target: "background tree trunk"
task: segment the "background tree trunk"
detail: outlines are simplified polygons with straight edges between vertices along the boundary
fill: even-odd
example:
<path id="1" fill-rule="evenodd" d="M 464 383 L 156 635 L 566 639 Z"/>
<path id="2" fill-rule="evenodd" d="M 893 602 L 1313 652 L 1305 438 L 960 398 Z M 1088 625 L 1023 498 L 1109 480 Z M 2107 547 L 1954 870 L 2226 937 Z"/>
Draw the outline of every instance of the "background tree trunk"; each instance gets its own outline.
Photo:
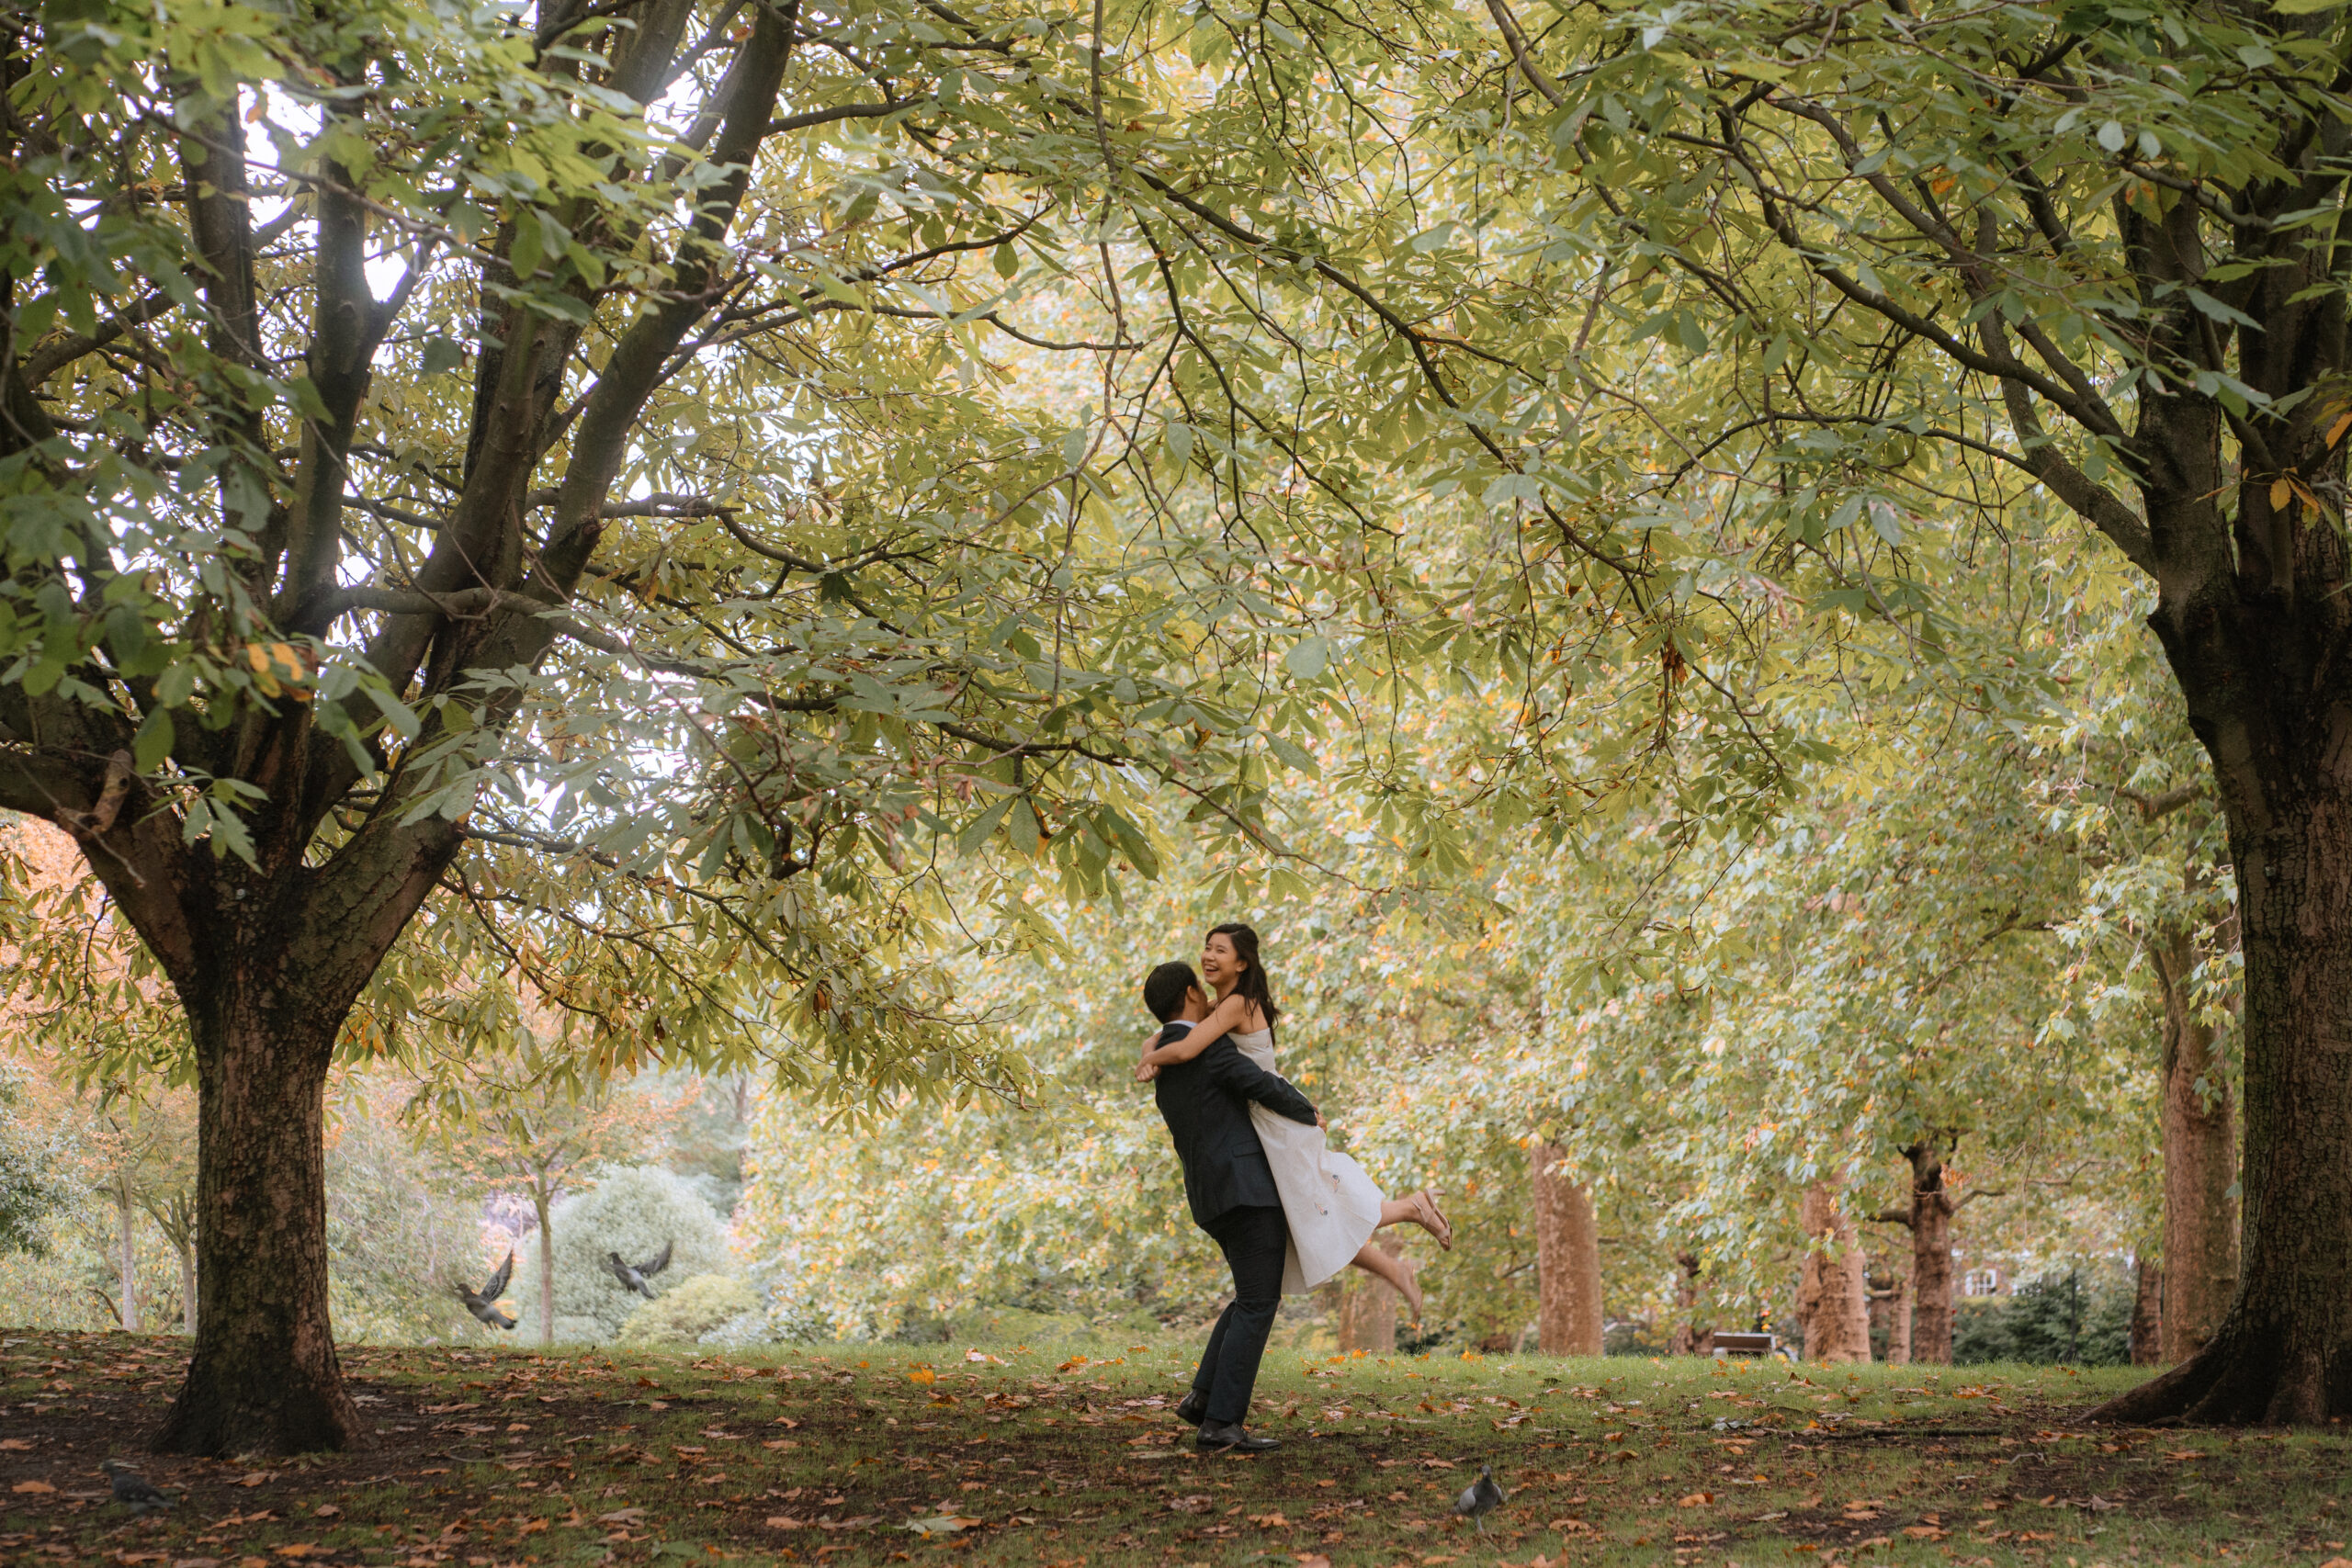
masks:
<path id="1" fill-rule="evenodd" d="M 1395 1351 L 1399 1298 L 1396 1292 L 1383 1280 L 1361 1270 L 1349 1270 L 1343 1277 L 1338 1319 L 1340 1348 L 1343 1351 L 1362 1350 L 1377 1355 Z M 1391 1257 L 1401 1257 L 1401 1247 L 1376 1235 L 1374 1242 Z"/>
<path id="2" fill-rule="evenodd" d="M 1874 1331 L 1883 1325 L 1886 1337 L 1885 1365 L 1906 1365 L 1912 1360 L 1912 1320 L 1907 1277 L 1896 1271 L 1885 1286 L 1872 1285 L 1870 1290 L 1871 1322 Z"/>
<path id="3" fill-rule="evenodd" d="M 2164 1270 L 2154 1258 L 2143 1253 L 2135 1261 L 2135 1292 L 2130 1328 L 2131 1360 L 2134 1366 L 2156 1366 L 2164 1364 L 2162 1339 L 2162 1297 Z"/>
<path id="4" fill-rule="evenodd" d="M 1871 1360 L 1864 1260 L 1852 1222 L 1840 1212 L 1826 1184 L 1815 1183 L 1805 1190 L 1801 1214 L 1803 1228 L 1816 1242 L 1804 1262 L 1799 1286 L 1797 1308 L 1805 1359 L 1831 1364 L 1867 1363 Z"/>
<path id="5" fill-rule="evenodd" d="M 196 1337 L 186 1382 L 156 1440 L 157 1450 L 198 1453 L 282 1452 L 353 1447 L 362 1432 L 357 1414 L 343 1387 L 329 1320 L 324 1211 L 323 1094 L 332 1049 L 345 1010 L 325 999 L 306 998 L 310 1006 L 270 1006 L 248 987 L 223 986 L 224 995 L 184 996 L 198 1060 L 198 1211 L 203 1220 Z"/>
<path id="6" fill-rule="evenodd" d="M 1668 1355 L 1712 1355 L 1713 1346 L 1713 1327 L 1701 1325 L 1696 1317 L 1702 1259 L 1694 1252 L 1678 1252 L 1676 1258 L 1681 1271 L 1676 1282 L 1675 1300 L 1677 1317 L 1668 1340 Z"/>
<path id="7" fill-rule="evenodd" d="M 136 1269 L 134 1217 L 136 1211 L 127 1177 L 117 1177 L 116 1198 L 119 1222 L 120 1292 L 119 1319 L 124 1331 L 136 1334 L 141 1330 L 141 1306 Z"/>
<path id="8" fill-rule="evenodd" d="M 2172 929 L 2148 943 L 2163 990 L 2161 1127 L 2164 1161 L 2165 1220 L 2161 1357 L 2166 1365 L 2185 1360 L 2211 1341 L 2235 1294 L 2238 1272 L 2236 1207 L 2230 1195 L 2237 1167 L 2234 1107 L 2229 1084 L 2215 1049 L 2215 1032 L 2197 1017 L 2188 980 L 2197 960 L 2192 932 Z"/>
<path id="9" fill-rule="evenodd" d="M 538 1233 L 541 1331 L 540 1341 L 543 1347 L 552 1347 L 554 1340 L 552 1325 L 555 1293 L 552 1275 L 553 1262 L 551 1225 L 551 1202 L 546 1182 L 534 1185 L 533 1199 Z"/>
<path id="10" fill-rule="evenodd" d="M 1951 1229 L 1954 1207 L 1945 1187 L 1941 1153 L 1933 1138 L 1925 1138 L 1904 1151 L 1913 1168 L 1911 1230 L 1915 1300 L 1911 1314 L 1910 1353 L 1913 1362 L 1948 1366 L 1951 1361 L 1955 1307 Z"/>
<path id="11" fill-rule="evenodd" d="M 198 1285 L 195 1252 L 193 1243 L 184 1242 L 175 1246 L 179 1266 L 183 1294 L 183 1314 L 184 1330 L 191 1338 L 196 1335 L 198 1323 Z"/>
<path id="12" fill-rule="evenodd" d="M 1532 1155 L 1539 1292 L 1538 1341 L 1544 1354 L 1597 1356 L 1603 1353 L 1603 1318 L 1597 1219 L 1589 1190 L 1573 1182 L 1559 1168 L 1564 1156 L 1556 1145 L 1539 1145 Z"/>

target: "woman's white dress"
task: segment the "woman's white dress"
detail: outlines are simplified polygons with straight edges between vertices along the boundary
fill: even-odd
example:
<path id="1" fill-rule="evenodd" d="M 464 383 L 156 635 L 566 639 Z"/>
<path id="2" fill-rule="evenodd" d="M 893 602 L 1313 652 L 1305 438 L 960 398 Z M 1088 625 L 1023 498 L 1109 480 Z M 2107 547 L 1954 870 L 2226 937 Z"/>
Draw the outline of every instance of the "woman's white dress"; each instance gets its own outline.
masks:
<path id="1" fill-rule="evenodd" d="M 1377 1227 L 1383 1201 L 1378 1190 L 1353 1158 L 1329 1149 L 1323 1128 L 1298 1123 L 1252 1101 L 1250 1110 L 1282 1200 L 1290 1233 L 1282 1289 L 1285 1294 L 1302 1294 L 1330 1280 L 1350 1263 Z M 1243 1055 L 1266 1072 L 1276 1070 L 1272 1031 L 1235 1032 L 1228 1036 Z"/>

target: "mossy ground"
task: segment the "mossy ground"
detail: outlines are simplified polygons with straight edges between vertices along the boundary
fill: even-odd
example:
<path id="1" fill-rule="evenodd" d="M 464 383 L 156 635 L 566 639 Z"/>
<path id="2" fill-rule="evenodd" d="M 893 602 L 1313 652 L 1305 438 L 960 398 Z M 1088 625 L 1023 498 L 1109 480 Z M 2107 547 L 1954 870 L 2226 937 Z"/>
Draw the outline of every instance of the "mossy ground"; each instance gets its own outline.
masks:
<path id="1" fill-rule="evenodd" d="M 535 1355 L 526 1348 L 347 1350 L 346 1364 L 373 1445 L 356 1453 L 244 1462 L 148 1458 L 142 1445 L 179 1378 L 183 1340 L 23 1333 L 0 1347 L 0 1554 L 14 1562 L 92 1561 L 175 1568 L 265 1568 L 316 1561 L 345 1565 L 672 1564 L 694 1561 L 848 1564 L 950 1560 L 1063 1568 L 1156 1564 L 1891 1564 L 2122 1568 L 2188 1562 L 2324 1564 L 2348 1555 L 2352 1445 L 2344 1433 L 2090 1429 L 2083 1412 L 2132 1375 L 2017 1368 L 1813 1368 L 1687 1360 L 1269 1357 L 1253 1424 L 1285 1445 L 1264 1458 L 1198 1457 L 1169 1412 L 1194 1361 L 1191 1338 L 1094 1349 L 1002 1346 L 968 1360 L 966 1346 L 800 1348 L 699 1356 L 638 1349 Z M 108 1499 L 98 1461 L 118 1454 L 186 1497 L 176 1510 L 136 1518 Z M 1484 1461 L 1512 1495 L 1482 1538 L 1450 1506 Z"/>

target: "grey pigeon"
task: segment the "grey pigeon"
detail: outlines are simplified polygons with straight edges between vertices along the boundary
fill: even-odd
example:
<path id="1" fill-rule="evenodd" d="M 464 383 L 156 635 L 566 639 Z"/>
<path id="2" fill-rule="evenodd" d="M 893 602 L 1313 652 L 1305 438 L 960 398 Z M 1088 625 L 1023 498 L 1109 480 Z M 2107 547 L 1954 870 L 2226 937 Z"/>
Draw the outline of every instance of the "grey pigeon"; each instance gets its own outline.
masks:
<path id="1" fill-rule="evenodd" d="M 137 1516 L 155 1508 L 169 1509 L 175 1506 L 175 1499 L 162 1492 L 119 1460 L 108 1459 L 101 1462 L 101 1469 L 110 1476 L 112 1495 L 115 1501 L 130 1506 Z"/>
<path id="2" fill-rule="evenodd" d="M 624 1261 L 618 1252 L 608 1252 L 608 1268 L 624 1288 L 649 1300 L 654 1299 L 654 1292 L 647 1282 L 650 1277 L 658 1275 L 671 1263 L 674 1244 L 668 1241 L 657 1258 L 633 1267 Z"/>
<path id="3" fill-rule="evenodd" d="M 498 1329 L 513 1330 L 517 1320 L 497 1309 L 497 1301 L 505 1292 L 512 1277 L 514 1261 L 514 1254 L 511 1249 L 502 1265 L 490 1278 L 481 1292 L 477 1292 L 462 1282 L 458 1282 L 454 1288 L 471 1314 L 485 1325 Z"/>
<path id="4" fill-rule="evenodd" d="M 1481 1533 L 1485 1532 L 1484 1516 L 1506 1503 L 1507 1495 L 1493 1479 L 1490 1467 L 1483 1464 L 1477 1480 L 1461 1493 L 1453 1504 L 1455 1513 L 1474 1517 Z"/>

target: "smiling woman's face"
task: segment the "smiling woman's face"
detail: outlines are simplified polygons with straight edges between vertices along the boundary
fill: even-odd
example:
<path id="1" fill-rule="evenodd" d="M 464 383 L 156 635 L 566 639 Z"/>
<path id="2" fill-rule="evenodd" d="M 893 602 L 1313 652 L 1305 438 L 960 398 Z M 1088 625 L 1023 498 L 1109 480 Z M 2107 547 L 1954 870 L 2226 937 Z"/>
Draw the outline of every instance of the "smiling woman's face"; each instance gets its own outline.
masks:
<path id="1" fill-rule="evenodd" d="M 1201 970 L 1204 982 L 1221 997 L 1230 988 L 1246 966 L 1238 958 L 1229 934 L 1213 933 L 1205 939 L 1201 960 Z"/>

